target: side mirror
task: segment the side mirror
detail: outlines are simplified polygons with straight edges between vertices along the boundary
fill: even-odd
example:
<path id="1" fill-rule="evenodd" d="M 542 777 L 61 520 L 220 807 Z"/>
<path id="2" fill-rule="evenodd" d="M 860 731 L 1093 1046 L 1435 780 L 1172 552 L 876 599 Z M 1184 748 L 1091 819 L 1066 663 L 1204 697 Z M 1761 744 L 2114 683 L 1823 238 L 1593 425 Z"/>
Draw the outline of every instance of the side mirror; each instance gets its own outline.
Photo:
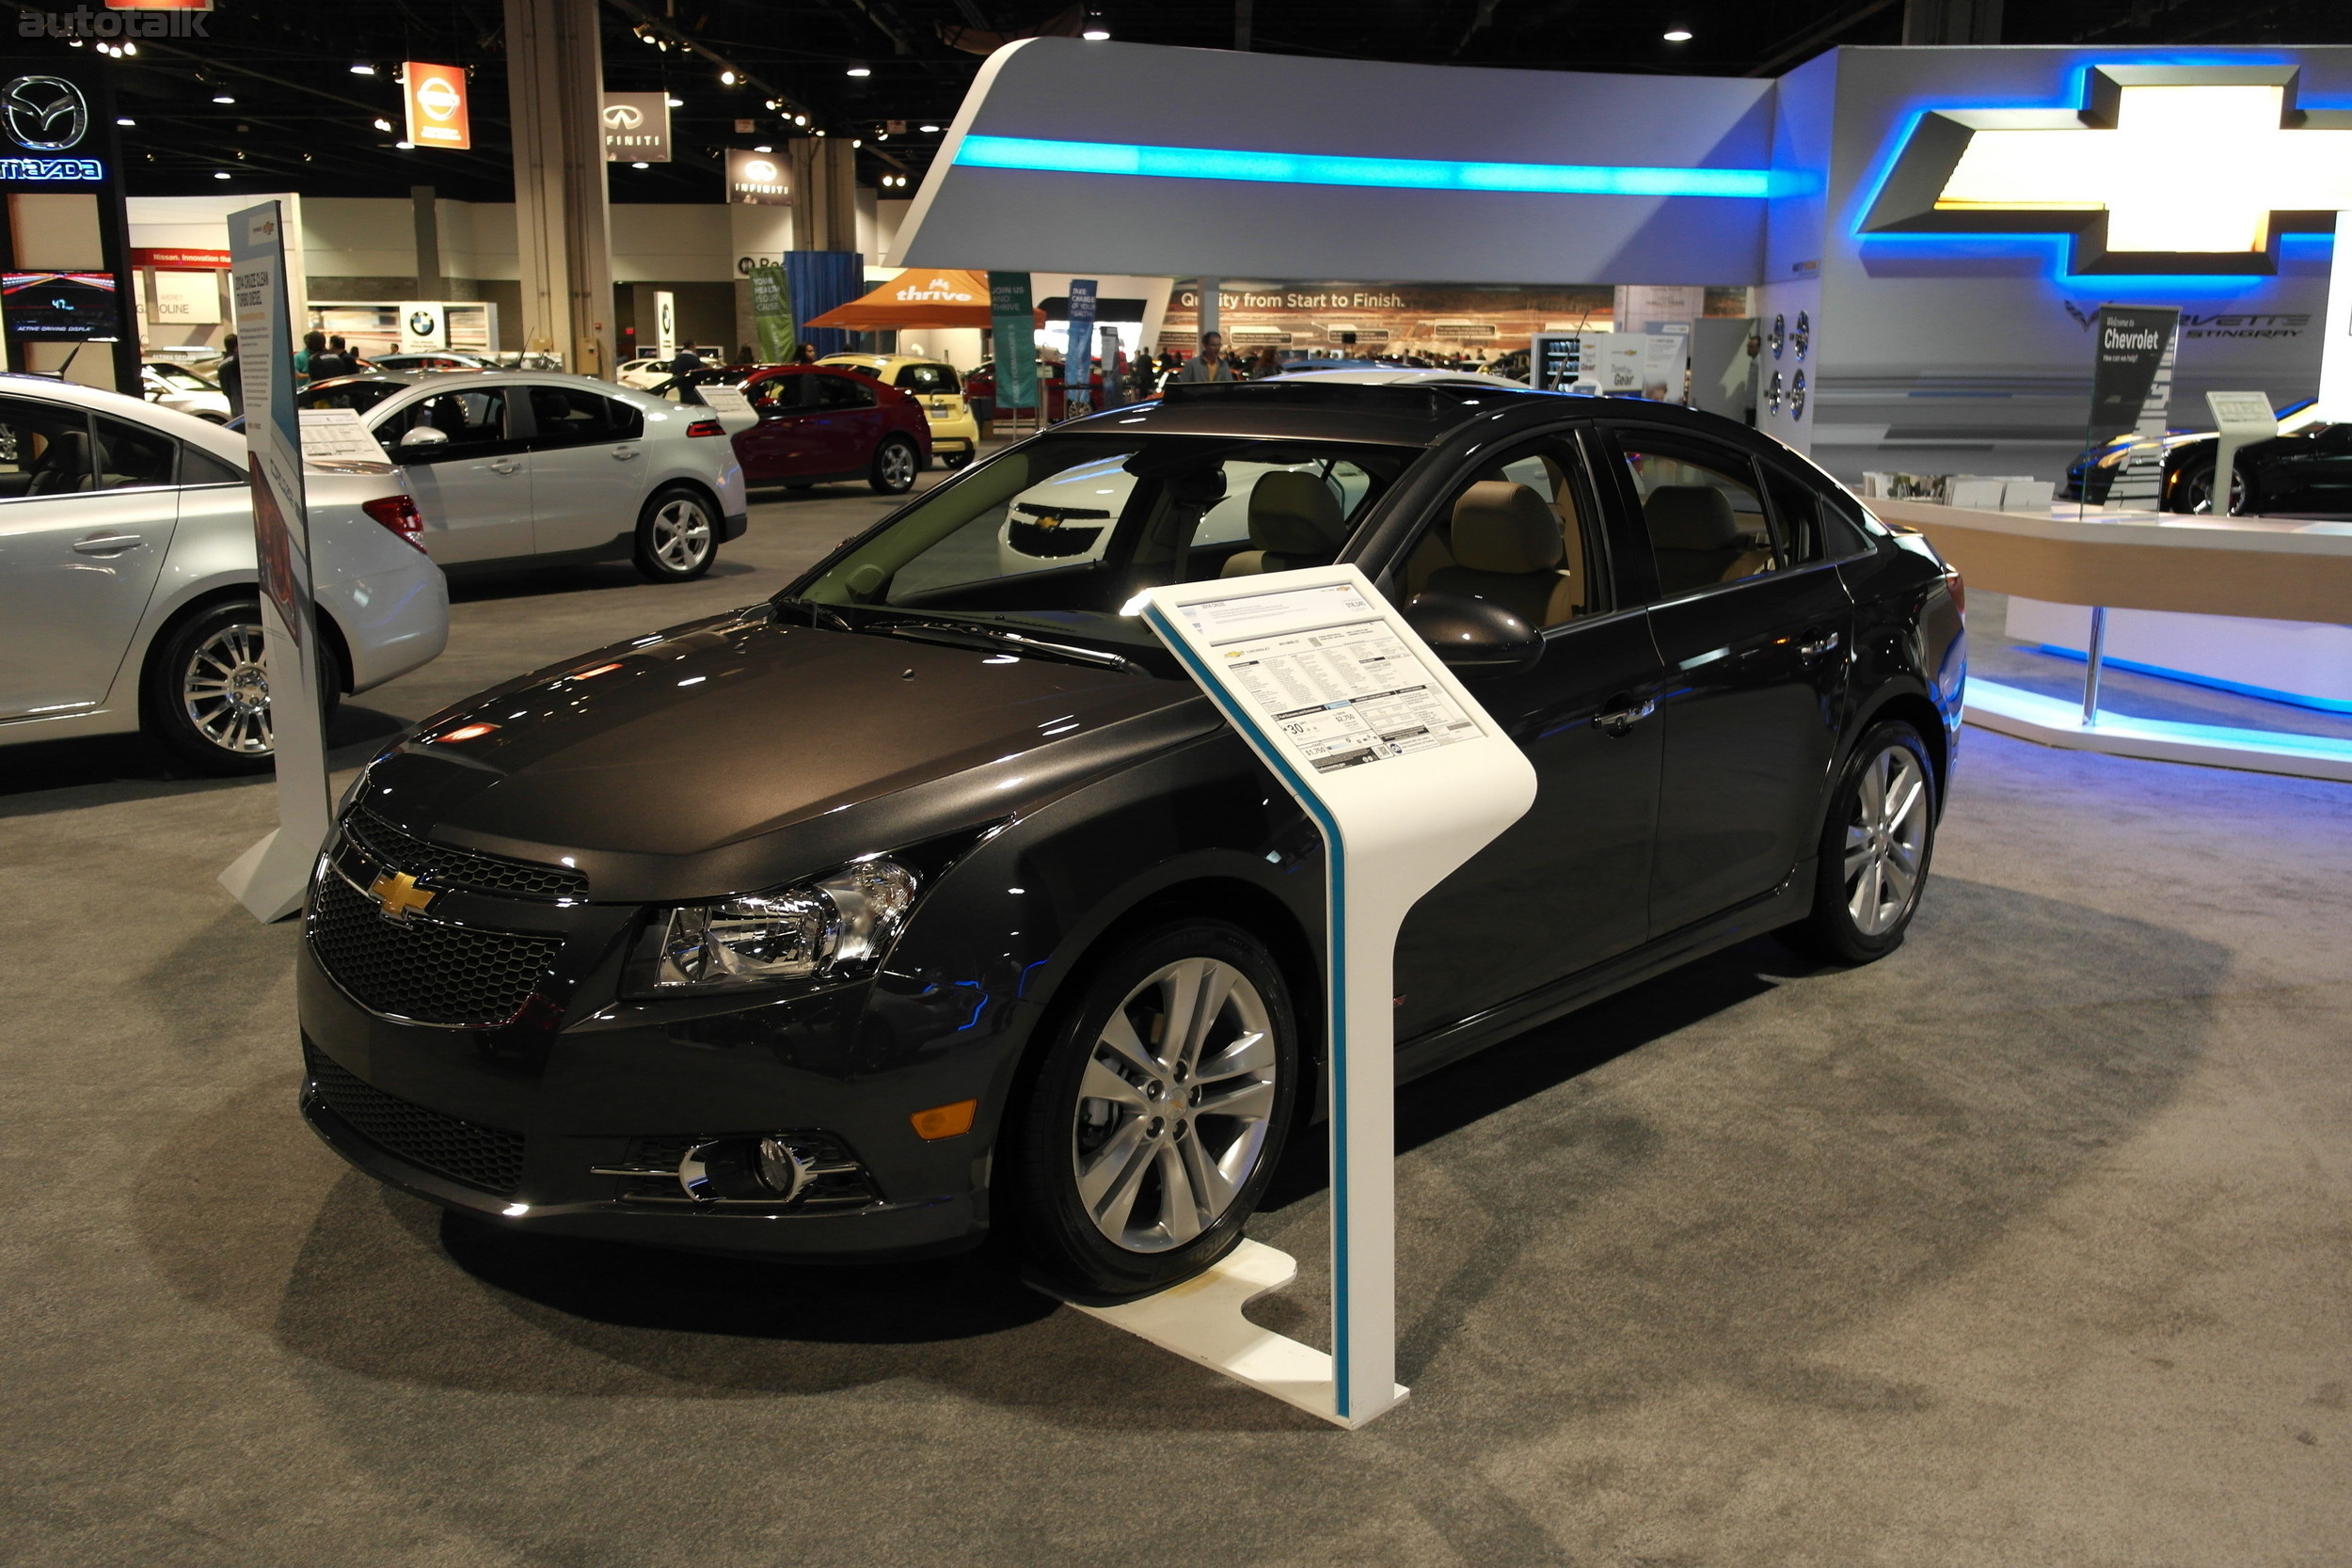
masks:
<path id="1" fill-rule="evenodd" d="M 420 425 L 405 431 L 397 440 L 396 447 L 404 452 L 414 455 L 427 455 L 435 450 L 449 446 L 449 437 L 446 433 L 433 426 Z"/>
<path id="2" fill-rule="evenodd" d="M 1404 610 L 1405 619 L 1449 668 L 1463 677 L 1520 673 L 1533 668 L 1543 655 L 1544 643 L 1537 632 L 1517 614 L 1490 601 L 1462 594 L 1424 592 L 1414 596 Z"/>

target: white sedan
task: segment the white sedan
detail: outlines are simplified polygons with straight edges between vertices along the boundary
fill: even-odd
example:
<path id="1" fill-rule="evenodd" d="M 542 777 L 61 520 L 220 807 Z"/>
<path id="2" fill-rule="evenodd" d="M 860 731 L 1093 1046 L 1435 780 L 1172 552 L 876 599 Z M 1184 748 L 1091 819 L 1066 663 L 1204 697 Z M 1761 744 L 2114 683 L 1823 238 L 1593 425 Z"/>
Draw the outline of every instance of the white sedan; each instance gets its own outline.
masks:
<path id="1" fill-rule="evenodd" d="M 186 765 L 217 773 L 268 768 L 273 749 L 245 438 L 212 423 L 139 400 L 45 377 L 0 374 L 0 745 L 146 729 Z M 447 584 L 422 548 L 419 512 L 390 465 L 347 464 L 306 475 L 314 581 L 332 702 L 417 668 L 440 653 L 447 637 Z"/>
<path id="2" fill-rule="evenodd" d="M 728 429 L 711 410 L 562 372 L 519 371 L 409 377 L 369 374 L 314 382 L 298 395 L 300 406 L 356 408 L 389 458 L 401 465 L 425 520 L 424 546 L 445 570 L 630 559 L 652 581 L 684 581 L 708 571 L 722 543 L 740 537 L 748 522 L 746 490 Z"/>

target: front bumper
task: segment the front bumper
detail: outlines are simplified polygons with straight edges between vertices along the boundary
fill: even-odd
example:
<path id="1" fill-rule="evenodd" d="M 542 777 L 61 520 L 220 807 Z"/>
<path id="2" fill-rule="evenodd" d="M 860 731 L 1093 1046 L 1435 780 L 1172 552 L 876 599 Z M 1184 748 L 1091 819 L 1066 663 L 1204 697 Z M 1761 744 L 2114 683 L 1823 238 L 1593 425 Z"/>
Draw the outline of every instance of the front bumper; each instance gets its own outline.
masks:
<path id="1" fill-rule="evenodd" d="M 309 939 L 302 943 L 296 977 L 307 1068 L 300 1110 L 315 1132 L 348 1162 L 377 1180 L 453 1210 L 532 1231 L 700 1250 L 877 1259 L 961 1251 L 986 1234 L 988 1152 L 1017 1005 L 982 1007 L 888 977 L 793 999 L 613 1002 L 571 1020 L 564 998 L 582 995 L 578 980 L 608 980 L 629 927 L 623 912 L 590 905 L 545 984 L 512 1022 L 487 1029 L 408 1023 L 364 1006 L 329 975 Z M 705 1140 L 771 1132 L 814 1140 L 848 1158 L 857 1173 L 818 1183 L 795 1201 L 694 1202 L 673 1179 L 601 1172 L 673 1168 L 683 1149 Z M 907 1119 L 914 1111 L 978 1099 L 984 1114 L 970 1133 L 927 1143 Z"/>

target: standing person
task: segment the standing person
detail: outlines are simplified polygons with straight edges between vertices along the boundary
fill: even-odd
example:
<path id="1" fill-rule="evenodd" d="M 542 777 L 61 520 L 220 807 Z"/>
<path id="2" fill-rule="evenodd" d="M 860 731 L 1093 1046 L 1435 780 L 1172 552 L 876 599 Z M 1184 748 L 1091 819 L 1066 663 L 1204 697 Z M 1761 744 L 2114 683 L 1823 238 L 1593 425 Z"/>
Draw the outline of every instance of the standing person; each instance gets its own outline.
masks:
<path id="1" fill-rule="evenodd" d="M 323 333 L 313 331 L 305 334 L 302 348 L 294 355 L 294 368 L 297 377 L 308 380 L 310 374 L 310 364 L 313 355 L 324 353 L 326 348 L 326 340 Z"/>
<path id="2" fill-rule="evenodd" d="M 242 364 L 239 350 L 239 336 L 231 332 L 223 339 L 224 355 L 215 372 L 216 380 L 227 398 L 232 419 L 243 415 Z"/>
<path id="3" fill-rule="evenodd" d="M 739 365 L 751 365 L 757 363 L 756 353 L 753 345 L 747 343 L 739 344 L 734 363 Z"/>
<path id="4" fill-rule="evenodd" d="M 1250 368 L 1249 379 L 1262 380 L 1280 374 L 1283 367 L 1279 355 L 1273 346 L 1267 345 L 1263 347 Z"/>
<path id="5" fill-rule="evenodd" d="M 1201 335 L 1200 353 L 1184 366 L 1173 379 L 1180 383 L 1192 384 L 1234 381 L 1238 379 L 1224 359 L 1222 334 L 1213 331 Z"/>
<path id="6" fill-rule="evenodd" d="M 309 379 L 313 382 L 356 373 L 357 364 L 347 351 L 342 337 L 329 338 L 326 348 L 311 354 L 309 366 Z"/>
<path id="7" fill-rule="evenodd" d="M 1139 347 L 1133 368 L 1132 378 L 1133 395 L 1139 399 L 1148 399 L 1156 391 L 1158 382 L 1159 369 L 1150 347 Z"/>
<path id="8" fill-rule="evenodd" d="M 802 341 L 796 346 L 791 363 L 798 365 L 813 365 L 817 363 L 818 356 L 813 344 Z"/>

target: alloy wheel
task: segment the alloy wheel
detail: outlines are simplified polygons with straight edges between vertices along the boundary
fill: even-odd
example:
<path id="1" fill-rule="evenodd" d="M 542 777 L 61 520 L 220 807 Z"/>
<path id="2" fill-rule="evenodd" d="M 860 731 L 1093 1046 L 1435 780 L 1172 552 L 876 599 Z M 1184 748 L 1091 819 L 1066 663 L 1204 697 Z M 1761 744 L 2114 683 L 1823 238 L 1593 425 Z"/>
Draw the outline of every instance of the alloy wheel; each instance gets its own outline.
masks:
<path id="1" fill-rule="evenodd" d="M 193 649 L 182 673 L 181 696 L 190 723 L 199 736 L 224 752 L 247 757 L 270 755 L 274 749 L 262 630 L 258 625 L 231 624 L 213 633 Z"/>
<path id="2" fill-rule="evenodd" d="M 656 513 L 651 524 L 651 541 L 653 553 L 665 567 L 679 573 L 691 572 L 701 566 L 711 549 L 712 527 L 701 504 L 682 497 L 665 503 Z"/>
<path id="3" fill-rule="evenodd" d="M 1254 1172 L 1267 1147 L 1277 1098 L 1277 1049 L 1266 1004 L 1242 970 L 1215 958 L 1192 958 L 1166 965 L 1137 984 L 1104 1022 L 1084 1069 L 1074 1108 L 1072 1158 L 1079 1203 L 1103 1235 L 1128 1252 L 1159 1253 L 1188 1243 L 1228 1212 Z"/>
<path id="4" fill-rule="evenodd" d="M 906 488 L 913 483 L 915 470 L 915 459 L 914 450 L 900 441 L 884 445 L 878 461 L 880 475 L 884 484 L 895 491 Z"/>
<path id="5" fill-rule="evenodd" d="M 1869 762 L 1857 782 L 1853 809 L 1846 830 L 1843 868 L 1848 911 L 1856 929 L 1865 936 L 1880 937 L 1900 923 L 1915 897 L 1923 867 L 1929 830 L 1929 793 L 1926 773 L 1915 754 L 1904 746 L 1887 746 Z"/>

